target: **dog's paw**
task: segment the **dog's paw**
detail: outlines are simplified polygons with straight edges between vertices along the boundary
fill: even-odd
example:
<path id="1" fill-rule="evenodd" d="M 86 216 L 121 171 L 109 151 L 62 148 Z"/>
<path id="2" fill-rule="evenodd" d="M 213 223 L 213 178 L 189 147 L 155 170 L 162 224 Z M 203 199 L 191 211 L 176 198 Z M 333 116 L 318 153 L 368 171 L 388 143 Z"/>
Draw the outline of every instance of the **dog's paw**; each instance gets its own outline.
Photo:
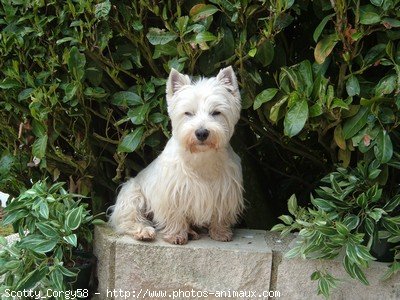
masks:
<path id="1" fill-rule="evenodd" d="M 189 240 L 196 240 L 200 239 L 200 235 L 193 229 L 191 227 L 188 231 L 188 236 Z"/>
<path id="2" fill-rule="evenodd" d="M 183 245 L 187 243 L 188 241 L 188 234 L 186 233 L 180 233 L 178 234 L 168 234 L 163 237 L 164 240 L 172 244 L 181 245 Z"/>
<path id="3" fill-rule="evenodd" d="M 226 242 L 232 241 L 233 233 L 230 229 L 210 229 L 209 232 L 211 239 L 219 241 Z"/>
<path id="4" fill-rule="evenodd" d="M 156 232 L 154 228 L 150 226 L 146 226 L 146 227 L 141 228 L 133 233 L 134 238 L 138 240 L 145 241 L 149 241 L 154 240 L 156 236 Z"/>

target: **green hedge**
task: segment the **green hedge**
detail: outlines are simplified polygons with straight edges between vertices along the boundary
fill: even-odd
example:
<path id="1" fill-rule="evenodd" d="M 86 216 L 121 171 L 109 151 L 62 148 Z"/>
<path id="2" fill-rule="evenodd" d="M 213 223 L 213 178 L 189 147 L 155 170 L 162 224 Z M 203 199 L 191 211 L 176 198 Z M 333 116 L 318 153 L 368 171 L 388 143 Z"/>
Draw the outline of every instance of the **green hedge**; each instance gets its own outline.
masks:
<path id="1" fill-rule="evenodd" d="M 143 168 L 162 150 L 170 133 L 164 98 L 165 80 L 171 67 L 188 74 L 214 76 L 221 67 L 233 65 L 238 75 L 243 101 L 243 113 L 233 142 L 243 161 L 247 200 L 251 204 L 245 219 L 245 226 L 266 227 L 276 223 L 275 218 L 286 210 L 286 199 L 295 192 L 304 204 L 320 179 L 340 165 L 344 167 L 356 166 L 359 161 L 376 161 L 381 171 L 379 177 L 388 193 L 396 194 L 399 162 L 399 135 L 396 129 L 399 122 L 400 23 L 398 1 L 295 1 L 287 0 L 265 1 L 116 1 L 2 1 L 0 8 L 0 64 L 1 132 L 0 189 L 15 196 L 38 179 L 45 177 L 68 180 L 71 189 L 92 197 L 95 211 L 101 211 L 112 202 L 117 185 Z"/>
<path id="2" fill-rule="evenodd" d="M 248 208 L 242 225 L 257 228 L 270 228 L 286 210 L 287 198 L 289 214 L 280 217 L 282 223 L 273 228 L 285 233 L 295 230 L 300 232 L 300 244 L 288 256 L 296 256 L 332 258 L 345 251 L 344 267 L 351 276 L 367 284 L 363 271 L 370 260 L 374 241 L 385 239 L 394 244 L 400 241 L 399 197 L 400 137 L 398 128 L 400 116 L 400 5 L 398 0 L 301 1 L 287 0 L 258 1 L 254 0 L 167 1 L 93 1 L 89 0 L 45 1 L 2 0 L 0 7 L 0 146 L 0 189 L 15 196 L 39 179 L 67 180 L 71 191 L 90 196 L 92 209 L 96 212 L 102 211 L 114 201 L 116 187 L 129 176 L 133 176 L 159 154 L 170 134 L 165 102 L 165 81 L 171 68 L 193 75 L 214 76 L 222 66 L 233 65 L 238 76 L 243 102 L 242 116 L 232 142 L 242 159 Z M 317 272 L 311 277 L 319 282 L 318 291 L 326 296 L 337 281 L 327 273 Z M 394 262 L 389 275 L 400 269 L 400 262 Z M 395 259 L 400 259 L 397 249 Z"/>

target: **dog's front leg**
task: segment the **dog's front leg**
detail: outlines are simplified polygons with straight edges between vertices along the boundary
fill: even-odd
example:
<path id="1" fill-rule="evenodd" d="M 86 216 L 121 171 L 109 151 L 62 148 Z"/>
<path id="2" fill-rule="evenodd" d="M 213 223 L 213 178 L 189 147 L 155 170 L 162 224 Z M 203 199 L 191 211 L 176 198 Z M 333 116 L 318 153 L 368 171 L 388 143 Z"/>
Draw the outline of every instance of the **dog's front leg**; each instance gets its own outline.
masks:
<path id="1" fill-rule="evenodd" d="M 188 242 L 189 230 L 190 228 L 188 223 L 186 219 L 181 217 L 180 218 L 176 217 L 178 218 L 174 218 L 174 222 L 172 222 L 168 223 L 162 231 L 164 240 L 172 244 L 183 245 L 187 243 Z"/>
<path id="2" fill-rule="evenodd" d="M 210 237 L 214 240 L 226 242 L 228 242 L 232 240 L 233 233 L 231 227 L 231 223 L 226 220 L 219 220 L 218 218 L 214 217 L 211 222 L 211 223 L 209 227 L 209 233 Z"/>

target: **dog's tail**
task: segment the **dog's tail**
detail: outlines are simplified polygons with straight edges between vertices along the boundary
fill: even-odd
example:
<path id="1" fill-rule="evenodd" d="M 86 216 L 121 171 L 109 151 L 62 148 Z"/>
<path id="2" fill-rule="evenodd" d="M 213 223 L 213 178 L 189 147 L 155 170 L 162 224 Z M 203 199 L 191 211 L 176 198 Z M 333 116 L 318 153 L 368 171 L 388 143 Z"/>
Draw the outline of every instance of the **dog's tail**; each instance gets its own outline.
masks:
<path id="1" fill-rule="evenodd" d="M 131 179 L 122 186 L 117 198 L 116 204 L 110 207 L 107 211 L 109 215 L 109 223 L 117 233 L 133 235 L 136 239 L 143 240 L 151 240 L 155 238 L 155 231 L 150 222 L 146 217 L 146 213 L 147 209 L 146 200 L 139 185 L 135 181 L 135 179 Z"/>

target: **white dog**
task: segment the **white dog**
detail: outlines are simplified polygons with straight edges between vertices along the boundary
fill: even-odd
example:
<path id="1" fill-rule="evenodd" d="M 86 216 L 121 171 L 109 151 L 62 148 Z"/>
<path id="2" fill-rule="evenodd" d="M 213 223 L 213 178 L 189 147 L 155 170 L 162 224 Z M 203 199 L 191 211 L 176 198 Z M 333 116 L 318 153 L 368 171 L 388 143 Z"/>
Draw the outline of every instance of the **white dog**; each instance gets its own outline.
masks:
<path id="1" fill-rule="evenodd" d="M 240 159 L 234 152 L 229 143 L 240 115 L 241 101 L 236 77 L 231 66 L 219 71 L 217 77 L 205 78 L 192 82 L 190 78 L 172 69 L 167 82 L 166 93 L 168 111 L 172 124 L 172 136 L 160 156 L 134 178 L 124 184 L 118 196 L 109 222 L 118 233 L 128 234 L 139 240 L 153 240 L 156 234 L 154 226 L 162 231 L 164 240 L 174 244 L 186 244 L 189 237 L 196 240 L 200 236 L 194 231 L 194 227 L 208 227 L 210 238 L 220 241 L 230 241 L 232 237 L 231 227 L 237 220 L 244 207 Z"/>

